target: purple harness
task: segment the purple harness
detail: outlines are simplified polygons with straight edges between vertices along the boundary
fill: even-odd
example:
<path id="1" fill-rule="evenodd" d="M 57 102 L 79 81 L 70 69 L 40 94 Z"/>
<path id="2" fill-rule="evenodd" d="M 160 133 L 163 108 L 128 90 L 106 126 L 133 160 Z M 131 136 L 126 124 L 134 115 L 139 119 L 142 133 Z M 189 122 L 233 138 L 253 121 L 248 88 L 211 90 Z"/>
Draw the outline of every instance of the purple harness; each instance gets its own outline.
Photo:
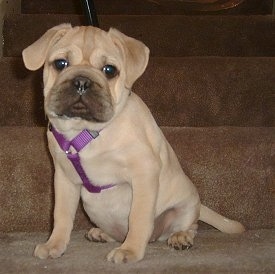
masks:
<path id="1" fill-rule="evenodd" d="M 84 186 L 89 192 L 94 193 L 99 193 L 104 190 L 112 187 L 116 185 L 111 184 L 103 186 L 97 186 L 92 183 L 87 176 L 81 164 L 80 157 L 78 153 L 88 144 L 92 141 L 99 136 L 99 132 L 91 132 L 85 129 L 74 138 L 70 142 L 49 123 L 49 130 L 51 131 L 60 147 L 66 154 L 68 159 L 69 159 L 82 180 Z M 73 154 L 70 150 L 71 146 L 75 149 L 76 153 Z"/>

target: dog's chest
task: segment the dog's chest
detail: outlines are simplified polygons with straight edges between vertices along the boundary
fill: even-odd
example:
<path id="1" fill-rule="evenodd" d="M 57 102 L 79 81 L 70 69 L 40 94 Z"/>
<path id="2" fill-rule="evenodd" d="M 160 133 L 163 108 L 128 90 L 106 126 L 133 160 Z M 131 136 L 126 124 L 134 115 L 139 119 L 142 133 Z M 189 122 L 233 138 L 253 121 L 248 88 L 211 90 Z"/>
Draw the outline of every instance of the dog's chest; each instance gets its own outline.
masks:
<path id="1" fill-rule="evenodd" d="M 84 208 L 90 219 L 94 223 L 106 233 L 118 241 L 123 241 L 128 231 L 128 221 L 132 199 L 132 193 L 131 188 L 129 184 L 125 183 L 126 184 L 120 184 L 109 189 L 103 190 L 99 193 L 90 193 L 84 188 L 82 188 L 81 195 L 82 200 Z"/>
<path id="2" fill-rule="evenodd" d="M 98 146 L 91 146 L 92 149 L 83 150 L 79 155 L 82 167 L 91 183 L 98 186 L 115 185 L 112 187 L 101 191 L 101 193 L 91 193 L 86 190 L 85 187 L 82 187 L 81 196 L 84 208 L 93 223 L 94 223 L 112 237 L 122 242 L 128 230 L 128 221 L 132 198 L 132 191 L 130 186 L 127 182 L 128 178 L 127 177 L 128 172 L 120 153 L 114 150 L 104 151 Z M 82 180 L 70 161 L 67 159 L 66 154 L 55 151 L 54 158 L 60 165 L 69 180 L 75 184 L 83 184 Z"/>
<path id="3" fill-rule="evenodd" d="M 92 182 L 96 185 L 102 186 L 108 184 L 115 184 L 125 182 L 127 175 L 127 171 L 124 167 L 123 161 L 119 155 L 119 153 L 116 153 L 107 151 L 103 152 L 98 150 L 96 147 L 91 147 L 94 149 L 86 149 L 80 152 L 78 156 L 80 160 L 81 166 L 89 179 Z M 61 151 L 55 150 L 56 151 L 51 151 L 56 162 L 58 162 L 67 178 L 73 183 L 78 184 L 82 184 L 82 179 L 78 172 L 74 167 L 71 161 L 67 157 L 65 153 Z"/>

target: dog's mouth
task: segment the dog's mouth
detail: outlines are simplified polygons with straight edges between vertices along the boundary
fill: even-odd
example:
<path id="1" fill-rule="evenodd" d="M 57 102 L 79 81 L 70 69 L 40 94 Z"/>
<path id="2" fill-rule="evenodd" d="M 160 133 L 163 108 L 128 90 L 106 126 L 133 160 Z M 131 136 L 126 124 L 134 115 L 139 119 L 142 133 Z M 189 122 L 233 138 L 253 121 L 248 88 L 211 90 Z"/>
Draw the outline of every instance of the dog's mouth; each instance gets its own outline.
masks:
<path id="1" fill-rule="evenodd" d="M 110 92 L 109 87 L 104 86 L 96 84 L 91 84 L 84 92 L 80 92 L 79 88 L 76 88 L 75 79 L 72 79 L 62 83 L 57 86 L 53 87 L 45 104 L 46 111 L 49 116 L 53 115 L 63 119 L 74 118 L 83 119 L 88 121 L 99 122 L 105 122 L 109 121 L 112 117 L 114 113 L 113 102 Z"/>
<path id="2" fill-rule="evenodd" d="M 82 101 L 83 100 L 79 100 L 79 101 L 72 105 L 68 110 L 67 116 L 78 116 L 89 115 L 90 113 L 89 109 L 88 108 Z"/>
<path id="3" fill-rule="evenodd" d="M 78 101 L 69 106 L 65 109 L 64 109 L 63 113 L 60 113 L 59 116 L 64 116 L 71 118 L 79 118 L 90 121 L 102 122 L 106 122 L 107 121 L 111 118 L 112 114 L 112 109 L 110 112 L 110 109 L 106 110 L 105 110 L 103 105 L 99 105 L 92 107 L 83 102 L 82 98 L 81 97 Z"/>

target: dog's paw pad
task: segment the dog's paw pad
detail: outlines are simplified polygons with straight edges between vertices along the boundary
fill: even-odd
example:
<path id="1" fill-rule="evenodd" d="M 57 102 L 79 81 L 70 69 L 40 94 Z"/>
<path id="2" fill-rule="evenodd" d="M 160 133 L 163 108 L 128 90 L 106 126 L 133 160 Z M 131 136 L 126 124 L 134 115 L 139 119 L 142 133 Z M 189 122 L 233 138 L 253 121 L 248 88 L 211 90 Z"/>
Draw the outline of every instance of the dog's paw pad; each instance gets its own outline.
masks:
<path id="1" fill-rule="evenodd" d="M 109 261 L 117 264 L 134 262 L 138 261 L 143 258 L 140 258 L 132 251 L 119 248 L 115 248 L 117 249 L 113 249 L 107 256 L 107 260 Z"/>
<path id="2" fill-rule="evenodd" d="M 193 245 L 193 239 L 192 235 L 188 232 L 180 231 L 181 232 L 177 232 L 170 236 L 170 237 L 168 240 L 168 246 L 175 249 L 176 250 L 186 250 L 190 249 Z"/>
<path id="3" fill-rule="evenodd" d="M 85 234 L 85 237 L 89 240 L 95 242 L 99 242 L 103 243 L 110 242 L 114 242 L 115 240 L 101 230 L 102 229 L 96 228 L 91 228 L 90 231 Z"/>

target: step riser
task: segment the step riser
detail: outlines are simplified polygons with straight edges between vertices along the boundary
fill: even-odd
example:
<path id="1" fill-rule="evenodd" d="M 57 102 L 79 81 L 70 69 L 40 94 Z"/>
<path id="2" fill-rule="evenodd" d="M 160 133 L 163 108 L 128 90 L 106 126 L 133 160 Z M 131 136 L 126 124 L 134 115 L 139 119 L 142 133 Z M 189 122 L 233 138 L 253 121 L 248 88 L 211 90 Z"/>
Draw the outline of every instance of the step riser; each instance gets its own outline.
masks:
<path id="1" fill-rule="evenodd" d="M 144 74 L 135 84 L 133 90 L 145 101 L 160 126 L 219 126 L 223 125 L 240 126 L 275 126 L 275 105 L 274 92 L 275 80 L 274 76 L 275 66 L 275 58 L 181 58 L 177 59 L 169 58 L 152 58 L 147 69 Z M 0 75 L 7 75 L 0 79 L 0 98 L 0 126 L 24 126 L 47 125 L 43 108 L 42 81 L 42 71 L 30 72 L 25 69 L 21 59 L 11 58 L 4 58 L 0 64 Z"/>
<path id="2" fill-rule="evenodd" d="M 254 16 L 253 20 L 249 17 L 236 16 L 232 17 L 222 16 L 217 17 L 213 16 L 190 17 L 184 16 L 100 16 L 99 19 L 101 27 L 106 30 L 110 27 L 115 27 L 128 35 L 143 41 L 150 48 L 152 56 L 167 56 L 171 57 L 190 56 L 275 56 L 275 38 L 273 32 L 275 28 L 275 18 L 272 16 Z M 70 22 L 74 25 L 80 25 L 85 23 L 84 17 L 72 15 L 22 15 L 20 16 L 10 17 L 5 21 L 4 30 L 4 42 L 5 40 L 4 53 L 5 56 L 21 56 L 22 50 L 40 37 L 47 29 L 64 22 Z M 27 32 L 21 29 L 29 30 Z"/>
<path id="3" fill-rule="evenodd" d="M 267 228 L 272 228 L 272 208 L 273 204 L 270 190 L 272 179 L 269 169 L 271 168 L 271 144 L 275 137 L 274 129 L 260 128 L 178 128 L 163 128 L 164 133 L 176 152 L 185 171 L 197 187 L 203 203 L 227 216 L 241 221 L 248 229 Z M 45 128 L 30 128 L 0 127 L 0 157 L 1 161 L 0 184 L 1 201 L 0 206 L 0 232 L 21 231 L 49 231 L 52 223 L 53 197 L 53 168 L 45 143 Z M 75 229 L 88 228 L 88 221 L 80 209 L 76 219 Z"/>
<path id="4" fill-rule="evenodd" d="M 272 0 L 248 0 L 235 8 L 227 10 L 219 10 L 217 5 L 200 5 L 192 3 L 185 3 L 188 1 L 174 1 L 160 0 L 156 1 L 136 0 L 112 0 L 112 3 L 108 0 L 96 0 L 94 1 L 98 14 L 152 14 L 207 14 L 212 13 L 204 11 L 207 9 L 216 8 L 218 14 L 268 14 L 272 13 Z M 46 14 L 50 13 L 61 14 L 81 14 L 82 12 L 80 1 L 74 0 L 39 1 L 35 0 L 33 1 L 29 0 L 22 0 L 22 11 L 25 13 L 42 13 Z M 200 10 L 205 10 L 201 12 Z"/>

